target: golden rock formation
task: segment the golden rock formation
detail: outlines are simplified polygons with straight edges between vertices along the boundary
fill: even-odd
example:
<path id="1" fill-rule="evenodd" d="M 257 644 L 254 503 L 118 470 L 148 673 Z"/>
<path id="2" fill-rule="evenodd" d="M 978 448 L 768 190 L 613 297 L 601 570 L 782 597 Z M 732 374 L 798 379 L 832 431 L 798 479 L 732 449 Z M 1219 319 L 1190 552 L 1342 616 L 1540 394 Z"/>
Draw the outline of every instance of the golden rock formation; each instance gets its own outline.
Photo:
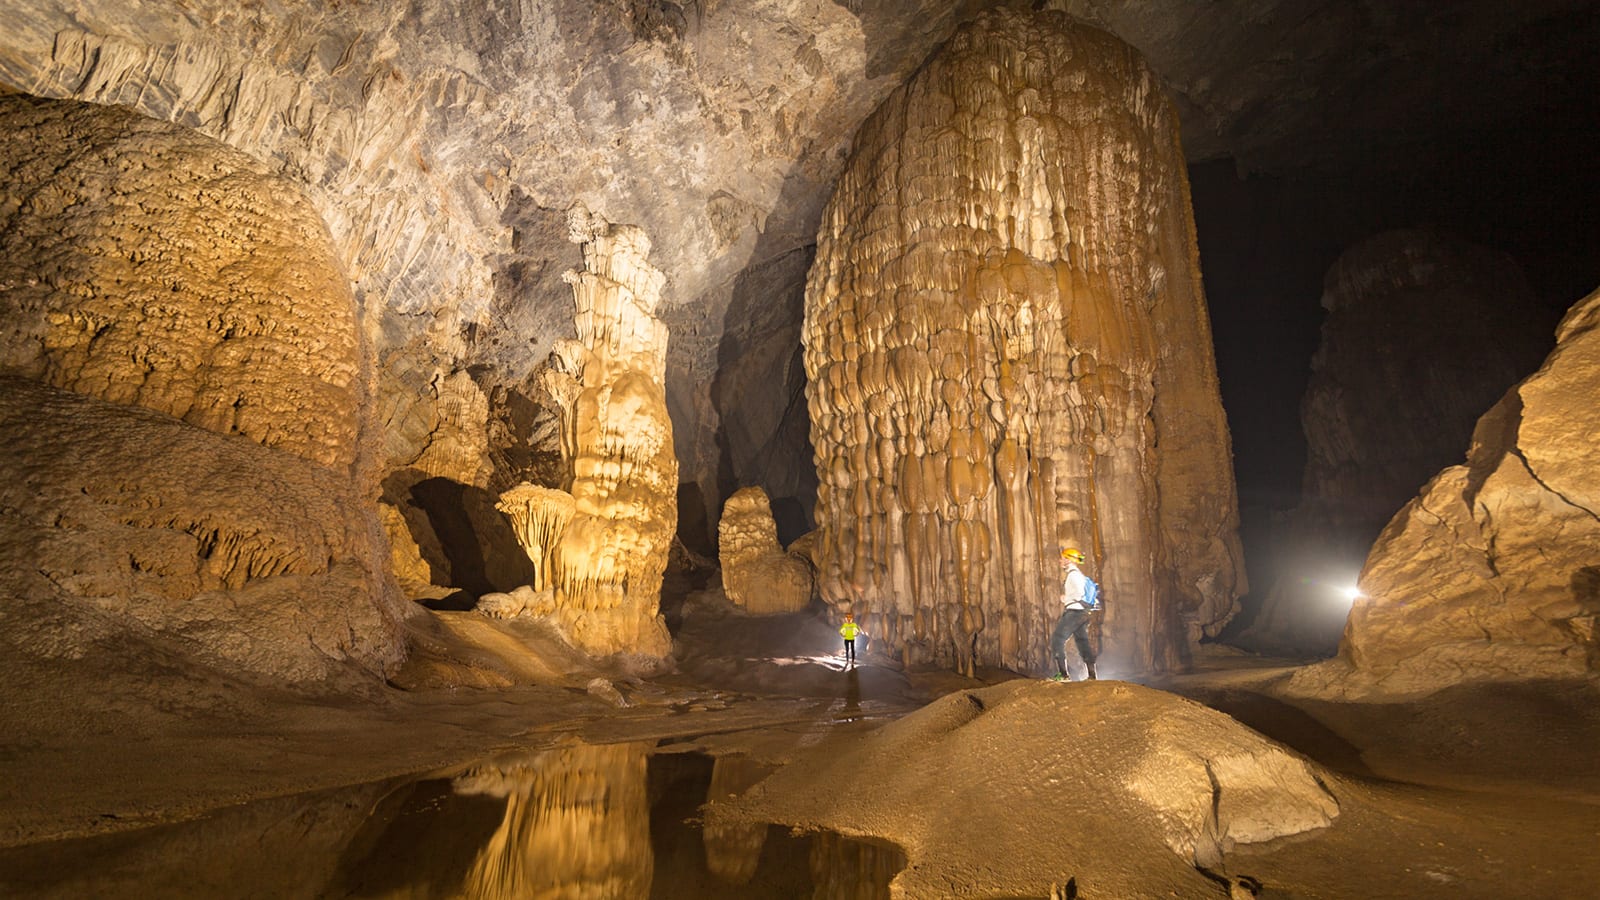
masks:
<path id="1" fill-rule="evenodd" d="M 1338 659 L 1296 678 L 1303 687 L 1326 681 L 1351 693 L 1419 694 L 1465 680 L 1580 677 L 1600 670 L 1600 475 L 1600 458 L 1594 451 L 1600 417 L 1593 399 L 1600 394 L 1600 294 L 1599 290 L 1574 306 L 1557 329 L 1557 346 L 1537 373 L 1520 383 L 1479 420 L 1465 464 L 1443 470 L 1389 522 L 1369 554 L 1359 582 L 1364 596 L 1351 609 Z"/>
<path id="2" fill-rule="evenodd" d="M 806 563 L 785 553 L 777 539 L 777 530 L 766 493 L 760 487 L 745 487 L 735 492 L 726 502 L 718 527 L 723 586 L 729 600 L 749 613 L 764 614 L 799 612 L 809 604 L 812 590 L 812 577 Z"/>
<path id="3" fill-rule="evenodd" d="M 613 898 L 649 896 L 654 871 L 645 744 L 590 745 L 575 743 L 462 775 L 454 781 L 457 794 L 502 797 L 506 802 L 503 821 L 470 865 L 462 886 L 462 896 L 481 898 Z"/>
<path id="4" fill-rule="evenodd" d="M 196 133 L 119 109 L 12 97 L 0 98 L 0 114 L 10 134 L 0 155 L 7 188 L 0 203 L 0 255 L 17 275 L 5 280 L 5 318 L 0 327 L 0 369 L 77 393 L 152 409 L 215 432 L 239 435 L 325 465 L 348 466 L 354 462 L 364 390 L 355 304 L 348 280 L 332 253 L 327 229 L 298 188 L 263 163 Z"/>
<path id="5" fill-rule="evenodd" d="M 74 665 L 85 673 L 115 670 L 132 658 L 182 659 L 279 683 L 322 684 L 357 673 L 386 674 L 403 658 L 400 602 L 389 575 L 363 438 L 366 359 L 349 282 L 330 249 L 330 236 L 301 190 L 267 166 L 195 132 L 115 108 L 0 96 L 0 115 L 11 137 L 0 146 L 0 371 L 7 438 L 0 467 L 7 490 L 0 530 L 11 641 L 3 656 L 17 665 Z M 25 691 L 26 678 L 10 671 L 6 680 Z"/>
<path id="6" fill-rule="evenodd" d="M 562 410 L 562 449 L 570 480 L 564 491 L 523 484 L 502 495 L 499 508 L 512 519 L 518 539 L 535 566 L 535 592 L 551 591 L 552 616 L 576 647 L 598 654 L 625 652 L 660 657 L 670 652 L 670 638 L 658 613 L 660 589 L 676 521 L 677 468 L 665 398 L 664 380 L 667 329 L 654 315 L 665 276 L 647 262 L 650 239 L 637 227 L 610 224 L 579 205 L 570 212 L 571 239 L 583 245 L 585 270 L 564 275 L 574 289 L 577 340 L 558 342 L 554 352 L 558 364 L 545 371 L 544 387 Z"/>
<path id="7" fill-rule="evenodd" d="M 1039 672 L 1047 666 L 1045 643 L 1059 606 L 1058 548 L 1069 543 L 1085 550 L 1108 599 L 1101 635 L 1112 669 L 1158 671 L 1180 663 L 1190 642 L 1221 627 L 1231 613 L 1241 580 L 1229 440 L 1220 404 L 1182 156 L 1171 107 L 1138 55 L 1114 38 L 1055 13 L 1032 14 L 993 10 L 957 32 L 942 51 L 862 125 L 852 158 L 823 217 L 806 296 L 805 354 L 813 441 L 818 457 L 821 588 L 826 601 L 863 616 L 867 629 L 912 661 L 937 661 L 969 672 L 978 663 Z"/>

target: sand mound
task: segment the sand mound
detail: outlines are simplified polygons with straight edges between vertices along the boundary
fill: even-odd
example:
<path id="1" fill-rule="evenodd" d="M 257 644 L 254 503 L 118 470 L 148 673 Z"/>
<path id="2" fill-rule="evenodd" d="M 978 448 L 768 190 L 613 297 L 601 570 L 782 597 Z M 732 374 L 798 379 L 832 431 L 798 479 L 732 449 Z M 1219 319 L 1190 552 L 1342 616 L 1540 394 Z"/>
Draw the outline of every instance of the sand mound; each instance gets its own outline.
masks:
<path id="1" fill-rule="evenodd" d="M 1261 842 L 1328 826 L 1339 814 L 1339 804 L 1315 765 L 1220 713 L 1167 693 L 1130 684 L 1015 681 L 990 688 L 953 694 L 850 744 L 827 742 L 738 799 L 707 810 L 709 821 L 770 821 L 891 840 L 905 847 L 910 863 L 894 884 L 906 896 L 1043 896 L 1073 878 L 1081 897 L 1161 896 L 1217 890 L 1200 868 L 1216 874 L 1226 871 L 1226 854 L 1237 845 Z"/>

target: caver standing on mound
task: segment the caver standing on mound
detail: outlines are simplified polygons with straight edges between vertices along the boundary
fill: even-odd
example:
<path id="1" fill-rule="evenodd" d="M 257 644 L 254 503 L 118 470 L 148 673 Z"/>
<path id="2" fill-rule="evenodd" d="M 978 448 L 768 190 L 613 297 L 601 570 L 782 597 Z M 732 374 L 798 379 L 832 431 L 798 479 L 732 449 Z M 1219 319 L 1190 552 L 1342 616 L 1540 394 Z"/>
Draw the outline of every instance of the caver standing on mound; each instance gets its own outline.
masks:
<path id="1" fill-rule="evenodd" d="M 1088 680 L 1096 680 L 1095 657 L 1087 632 L 1089 618 L 1098 604 L 1098 587 L 1078 567 L 1086 559 L 1083 553 L 1074 548 L 1065 548 L 1061 553 L 1063 575 L 1062 612 L 1051 635 L 1050 647 L 1059 672 L 1052 680 L 1063 681 L 1068 680 L 1065 655 L 1068 635 L 1073 639 L 1086 666 Z"/>

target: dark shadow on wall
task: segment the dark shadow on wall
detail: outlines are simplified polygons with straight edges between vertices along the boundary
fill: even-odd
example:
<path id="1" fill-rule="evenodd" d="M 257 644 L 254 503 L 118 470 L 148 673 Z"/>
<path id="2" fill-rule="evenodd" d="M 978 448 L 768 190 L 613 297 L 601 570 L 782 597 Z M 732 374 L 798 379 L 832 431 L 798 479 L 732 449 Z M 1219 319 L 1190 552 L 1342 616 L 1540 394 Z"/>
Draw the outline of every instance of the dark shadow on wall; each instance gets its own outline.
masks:
<path id="1" fill-rule="evenodd" d="M 437 552 L 442 555 L 449 568 L 448 586 L 460 588 L 476 596 L 496 592 L 504 592 L 532 582 L 534 574 L 531 563 L 517 541 L 506 517 L 495 508 L 495 497 L 483 489 L 434 476 L 413 484 L 407 493 L 409 504 L 423 513 L 437 543 Z"/>

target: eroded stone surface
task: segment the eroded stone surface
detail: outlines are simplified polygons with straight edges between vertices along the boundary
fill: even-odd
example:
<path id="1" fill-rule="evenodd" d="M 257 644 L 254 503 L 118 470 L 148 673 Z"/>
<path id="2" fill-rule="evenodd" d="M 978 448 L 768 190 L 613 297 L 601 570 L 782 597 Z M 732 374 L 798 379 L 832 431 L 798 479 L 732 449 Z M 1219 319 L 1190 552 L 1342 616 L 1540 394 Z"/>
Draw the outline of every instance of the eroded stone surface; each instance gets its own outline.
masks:
<path id="1" fill-rule="evenodd" d="M 807 562 L 787 554 L 779 543 L 770 504 L 764 491 L 758 487 L 747 487 L 735 492 L 726 502 L 719 525 L 719 553 L 724 591 L 731 602 L 751 613 L 760 614 L 800 612 L 809 604 L 812 592 L 812 579 Z"/>
<path id="2" fill-rule="evenodd" d="M 1600 670 L 1600 645 L 1595 641 L 1600 602 L 1600 459 L 1594 451 L 1598 421 L 1594 400 L 1600 390 L 1600 298 L 1600 291 L 1574 305 L 1557 330 L 1557 346 L 1539 371 L 1515 387 L 1477 423 L 1466 464 L 1443 470 L 1388 524 L 1368 557 L 1359 582 L 1365 595 L 1352 609 L 1340 648 L 1340 659 L 1297 679 L 1307 690 L 1323 685 L 1354 692 L 1424 693 L 1465 680 L 1580 676 Z"/>
<path id="3" fill-rule="evenodd" d="M 0 307 L 6 312 L 0 331 L 0 369 L 79 393 L 152 409 L 222 434 L 237 434 L 326 465 L 349 466 L 355 461 L 365 389 L 355 307 L 347 277 L 332 253 L 328 232 L 298 186 L 243 153 L 197 133 L 112 107 L 0 97 L 0 119 L 11 136 L 0 148 Z"/>
<path id="4" fill-rule="evenodd" d="M 498 508 L 513 520 L 517 539 L 535 566 L 533 591 L 548 600 L 507 604 L 497 598 L 491 605 L 499 616 L 512 610 L 551 616 L 576 645 L 592 653 L 634 653 L 663 658 L 670 650 L 670 639 L 658 611 L 660 590 L 676 523 L 677 467 L 665 397 L 666 327 L 655 315 L 664 276 L 647 261 L 651 240 L 635 225 L 612 225 L 578 204 L 571 212 L 571 240 L 583 245 L 585 269 L 566 273 L 573 288 L 577 339 L 558 343 L 554 355 L 558 363 L 544 372 L 543 386 L 562 411 L 561 448 L 568 470 L 565 490 L 522 484 L 503 494 Z"/>
<path id="5" fill-rule="evenodd" d="M 1241 580 L 1228 436 L 1220 405 L 1181 154 L 1169 105 L 1143 62 L 1118 40 L 1060 15 L 995 12 L 958 31 L 938 56 L 868 120 L 824 218 L 807 292 L 806 358 L 812 437 L 818 456 L 821 589 L 827 602 L 854 611 L 872 633 L 912 661 L 936 661 L 969 671 L 978 663 L 1032 672 L 1047 668 L 1045 640 L 1059 610 L 1059 547 L 1082 547 L 1108 599 L 1102 634 L 1110 664 L 1144 672 L 1174 666 L 1192 641 L 1227 621 Z"/>
<path id="6" fill-rule="evenodd" d="M 1386 523 L 1441 467 L 1457 462 L 1477 420 L 1511 386 L 1534 370 L 1549 347 L 1548 324 L 1519 268 L 1509 257 L 1436 232 L 1408 230 L 1381 234 L 1350 248 L 1328 272 L 1322 302 L 1328 312 L 1301 410 L 1308 451 L 1300 506 L 1291 514 L 1280 551 L 1283 573 L 1246 638 L 1256 645 L 1276 650 L 1332 654 L 1350 606 L 1345 590 L 1353 587 L 1363 559 Z"/>
<path id="7" fill-rule="evenodd" d="M 278 683 L 312 685 L 349 673 L 386 674 L 403 657 L 399 601 L 387 574 L 388 560 L 375 517 L 344 471 L 317 466 L 291 454 L 188 425 L 162 414 L 88 398 L 11 376 L 0 376 L 0 415 L 8 438 L 0 444 L 0 594 L 5 595 L 0 632 L 7 662 L 61 672 L 90 655 L 121 659 L 134 647 L 149 646 L 187 661 Z"/>
<path id="8" fill-rule="evenodd" d="M 1340 816 L 1340 801 L 1321 768 L 1216 711 L 1152 688 L 1108 682 L 1059 685 L 1033 680 L 1016 680 L 994 687 L 951 694 L 873 732 L 801 757 L 737 799 L 715 799 L 706 810 L 707 824 L 722 829 L 750 821 L 774 821 L 802 828 L 825 828 L 890 840 L 908 849 L 911 865 L 896 878 L 895 889 L 909 897 L 943 896 L 981 870 L 992 893 L 1002 896 L 1040 896 L 1039 885 L 1061 882 L 1068 871 L 1083 885 L 1112 885 L 1119 896 L 1158 896 L 1193 880 L 1195 897 L 1215 890 L 1194 867 L 1226 870 L 1236 847 L 1324 829 Z M 849 802 L 841 803 L 833 791 L 817 791 L 818 784 L 849 790 Z M 995 847 L 1007 848 L 1007 865 L 995 867 Z M 942 812 L 931 814 L 928 798 L 936 796 Z M 1037 753 L 1013 753 L 1013 747 L 1039 748 Z"/>

